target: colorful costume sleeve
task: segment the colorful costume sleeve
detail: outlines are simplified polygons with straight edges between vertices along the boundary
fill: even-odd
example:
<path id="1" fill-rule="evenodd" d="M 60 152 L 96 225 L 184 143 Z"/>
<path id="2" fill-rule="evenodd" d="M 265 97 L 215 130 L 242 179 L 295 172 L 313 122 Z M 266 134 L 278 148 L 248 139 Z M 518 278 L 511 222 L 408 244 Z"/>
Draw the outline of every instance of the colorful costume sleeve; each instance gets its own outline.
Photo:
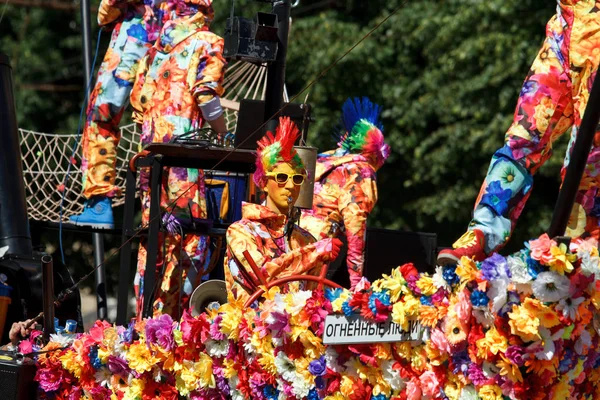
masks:
<path id="1" fill-rule="evenodd" d="M 568 46 L 563 29 L 566 23 L 559 15 L 551 19 L 546 28 L 546 39 L 525 80 L 518 100 L 513 122 L 506 134 L 504 146 L 494 154 L 484 182 L 479 193 L 469 230 L 476 229 L 483 231 L 486 241 L 484 250 L 488 255 L 503 246 L 509 238 L 531 192 L 534 174 L 552 153 L 552 143 L 573 124 L 572 84 L 569 74 L 569 63 L 565 46 Z"/>
<path id="2" fill-rule="evenodd" d="M 216 96 L 220 96 L 224 93 L 223 82 L 226 62 L 223 55 L 224 40 L 216 35 L 211 33 L 199 37 L 205 44 L 205 48 L 203 52 L 199 52 L 190 63 L 190 71 L 196 72 L 190 76 L 190 85 L 192 93 L 198 104 L 203 104 L 208 102 Z"/>
<path id="3" fill-rule="evenodd" d="M 228 245 L 228 250 L 231 254 L 236 259 L 238 264 L 241 263 L 247 272 L 253 279 L 257 279 L 243 253 L 246 249 L 247 250 L 268 281 L 296 274 L 305 274 L 316 268 L 321 266 L 323 262 L 329 261 L 331 249 L 331 239 L 325 239 L 290 251 L 276 258 L 270 259 L 265 256 L 256 240 L 255 235 L 248 226 L 240 223 L 236 223 L 231 225 L 227 232 L 226 238 Z M 245 281 L 243 274 L 239 274 L 235 279 Z M 247 287 L 247 283 L 242 285 Z"/>
<path id="4" fill-rule="evenodd" d="M 346 236 L 348 244 L 347 259 L 347 265 L 352 287 L 362 278 L 363 274 L 365 245 L 367 221 L 368 216 L 374 207 L 377 201 L 377 189 L 375 177 L 375 173 L 371 167 L 360 167 L 359 164 L 345 164 L 343 167 L 345 178 L 345 183 L 340 192 L 339 209 L 342 215 L 346 232 Z"/>
<path id="5" fill-rule="evenodd" d="M 150 54 L 147 54 L 140 62 L 137 72 L 135 81 L 130 96 L 130 102 L 133 109 L 132 117 L 133 121 L 139 124 L 143 123 L 143 116 L 145 109 L 146 97 L 142 94 L 146 75 L 148 70 L 150 59 Z"/>

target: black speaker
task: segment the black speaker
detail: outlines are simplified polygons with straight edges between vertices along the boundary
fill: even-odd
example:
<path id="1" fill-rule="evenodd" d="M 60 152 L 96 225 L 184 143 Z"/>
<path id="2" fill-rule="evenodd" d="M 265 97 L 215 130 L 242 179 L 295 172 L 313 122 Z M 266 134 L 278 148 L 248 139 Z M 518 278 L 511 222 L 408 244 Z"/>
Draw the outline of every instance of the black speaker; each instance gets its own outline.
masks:
<path id="1" fill-rule="evenodd" d="M 263 125 L 265 118 L 265 101 L 261 100 L 242 99 L 240 104 L 234 142 L 235 147 L 243 149 L 253 150 L 257 150 L 257 141 L 263 137 L 266 131 Z M 306 138 L 310 121 L 311 108 L 310 104 L 284 103 L 285 106 L 276 118 L 280 115 L 290 117 L 297 126 L 304 138 Z M 295 144 L 299 144 L 300 138 Z"/>
<path id="2" fill-rule="evenodd" d="M 5 400 L 26 400 L 35 399 L 38 385 L 34 380 L 36 369 L 35 365 L 32 360 L 27 360 L 20 364 L 13 361 L 6 361 L 0 360 L 0 399 Z"/>
<path id="3" fill-rule="evenodd" d="M 419 272 L 433 273 L 435 269 L 435 265 L 437 248 L 437 234 L 431 233 L 401 231 L 373 228 L 368 228 L 366 236 L 366 248 L 364 274 L 371 282 L 377 279 L 381 278 L 382 274 L 389 274 L 392 269 L 407 263 L 413 263 Z"/>

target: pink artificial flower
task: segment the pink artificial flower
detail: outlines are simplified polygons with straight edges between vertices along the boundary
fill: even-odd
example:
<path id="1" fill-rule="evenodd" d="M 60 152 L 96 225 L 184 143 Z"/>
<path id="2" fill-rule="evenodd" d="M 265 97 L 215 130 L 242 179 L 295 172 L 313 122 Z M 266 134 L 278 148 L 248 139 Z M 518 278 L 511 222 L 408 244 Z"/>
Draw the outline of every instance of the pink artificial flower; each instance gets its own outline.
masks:
<path id="1" fill-rule="evenodd" d="M 434 346 L 441 351 L 448 353 L 450 353 L 450 345 L 444 333 L 438 328 L 437 328 L 432 331 L 430 335 L 430 339 Z"/>
<path id="2" fill-rule="evenodd" d="M 470 299 L 470 291 L 466 288 L 458 294 L 458 301 L 455 306 L 455 310 L 458 317 L 461 321 L 469 321 L 471 315 L 472 309 L 472 305 Z"/>
<path id="3" fill-rule="evenodd" d="M 422 396 L 422 392 L 420 387 L 420 383 L 418 379 L 416 378 L 412 378 L 406 385 L 406 395 L 407 395 L 406 399 L 409 400 L 421 400 Z"/>
<path id="4" fill-rule="evenodd" d="M 439 386 L 440 384 L 437 377 L 433 371 L 425 371 L 420 377 L 421 388 L 424 395 L 429 396 L 433 396 L 439 393 Z"/>
<path id="5" fill-rule="evenodd" d="M 545 233 L 538 238 L 529 242 L 531 253 L 532 258 L 545 264 L 552 260 L 552 255 L 550 251 L 551 247 L 558 245 L 555 241 L 549 238 L 548 234 Z"/>

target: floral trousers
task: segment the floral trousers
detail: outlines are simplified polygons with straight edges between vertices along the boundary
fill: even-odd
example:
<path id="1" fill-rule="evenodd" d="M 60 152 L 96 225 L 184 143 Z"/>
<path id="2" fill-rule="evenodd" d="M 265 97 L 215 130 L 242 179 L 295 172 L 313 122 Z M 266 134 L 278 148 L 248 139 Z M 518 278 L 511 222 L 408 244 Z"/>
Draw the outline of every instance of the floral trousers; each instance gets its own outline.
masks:
<path id="1" fill-rule="evenodd" d="M 560 1 L 557 12 L 548 23 L 546 29 L 546 38 L 523 84 L 517 104 L 513 122 L 506 134 L 504 146 L 494 153 L 483 185 L 478 196 L 469 230 L 480 229 L 485 235 L 485 252 L 489 254 L 501 248 L 509 238 L 533 187 L 533 175 L 552 154 L 552 145 L 556 139 L 571 128 L 571 136 L 561 175 L 563 179 L 587 103 L 599 61 L 596 50 L 600 45 L 600 12 L 596 9 L 594 0 Z M 574 237 L 587 233 L 598 236 L 598 217 L 600 213 L 600 131 L 597 131 L 584 175 L 579 188 L 566 235 Z"/>

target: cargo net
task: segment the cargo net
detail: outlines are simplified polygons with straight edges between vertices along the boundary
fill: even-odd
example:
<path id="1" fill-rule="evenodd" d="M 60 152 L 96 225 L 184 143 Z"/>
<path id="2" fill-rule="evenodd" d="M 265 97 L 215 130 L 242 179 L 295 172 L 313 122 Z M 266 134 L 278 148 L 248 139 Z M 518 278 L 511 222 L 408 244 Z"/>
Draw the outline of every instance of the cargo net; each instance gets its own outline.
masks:
<path id="1" fill-rule="evenodd" d="M 42 133 L 19 128 L 23 165 L 23 173 L 29 217 L 38 221 L 59 222 L 62 190 L 64 190 L 64 200 L 62 216 L 63 222 L 67 221 L 69 216 L 81 213 L 84 205 L 81 163 L 81 141 L 78 135 Z M 240 99 L 265 99 L 267 67 L 237 61 L 229 65 L 224 81 L 225 95 L 222 101 L 229 132 L 235 132 Z M 139 150 L 140 131 L 135 123 L 121 127 L 121 139 L 117 150 L 116 185 L 125 193 L 125 172 L 129 161 Z M 113 207 L 123 204 L 124 196 L 113 199 Z M 70 165 L 68 182 L 63 186 Z M 288 101 L 287 94 L 284 93 L 284 101 Z M 77 147 L 73 155 L 73 147 L 76 143 Z"/>

